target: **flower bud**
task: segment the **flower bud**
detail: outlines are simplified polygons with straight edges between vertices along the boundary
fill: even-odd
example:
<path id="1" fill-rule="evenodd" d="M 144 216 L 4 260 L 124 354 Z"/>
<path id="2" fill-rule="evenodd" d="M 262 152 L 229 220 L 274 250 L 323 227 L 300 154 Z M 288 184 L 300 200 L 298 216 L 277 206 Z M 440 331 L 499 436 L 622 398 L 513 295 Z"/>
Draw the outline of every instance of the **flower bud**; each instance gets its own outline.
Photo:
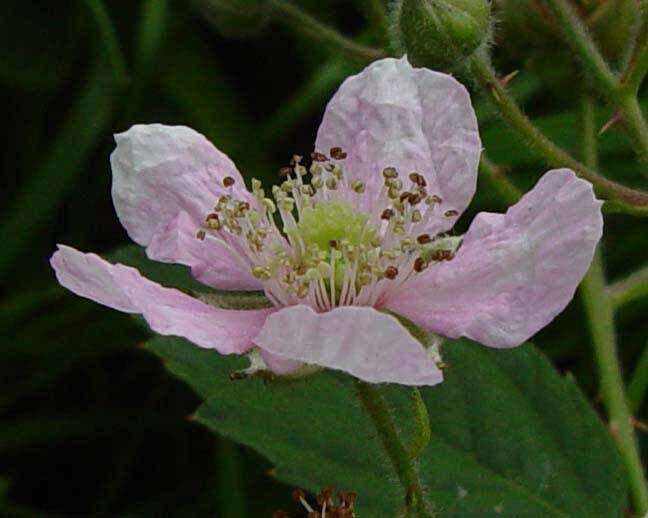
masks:
<path id="1" fill-rule="evenodd" d="M 487 40 L 490 27 L 490 2 L 486 0 L 400 0 L 394 4 L 392 14 L 392 37 L 401 50 L 406 52 L 411 64 L 444 70 L 455 69 L 483 43 Z"/>
<path id="2" fill-rule="evenodd" d="M 255 35 L 262 31 L 270 18 L 270 8 L 268 0 L 199 0 L 198 4 L 206 19 L 225 37 L 243 37 Z"/>

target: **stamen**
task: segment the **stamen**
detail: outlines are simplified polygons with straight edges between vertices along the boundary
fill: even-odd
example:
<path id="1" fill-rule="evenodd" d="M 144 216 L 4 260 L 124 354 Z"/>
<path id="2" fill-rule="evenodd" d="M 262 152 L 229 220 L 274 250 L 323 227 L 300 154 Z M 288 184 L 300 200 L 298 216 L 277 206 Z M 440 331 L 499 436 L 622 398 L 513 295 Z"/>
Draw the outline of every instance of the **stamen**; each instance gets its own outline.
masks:
<path id="1" fill-rule="evenodd" d="M 392 280 L 396 278 L 397 277 L 399 272 L 397 268 L 393 266 L 388 266 L 384 272 L 384 276 L 388 279 Z"/>
<path id="2" fill-rule="evenodd" d="M 347 158 L 347 153 L 343 151 L 344 150 L 340 147 L 334 147 L 330 149 L 330 155 L 333 159 L 338 160 L 343 160 Z"/>
<path id="3" fill-rule="evenodd" d="M 226 176 L 223 180 L 223 183 L 224 187 L 228 188 L 234 185 L 235 181 L 235 179 L 234 178 L 230 176 Z"/>

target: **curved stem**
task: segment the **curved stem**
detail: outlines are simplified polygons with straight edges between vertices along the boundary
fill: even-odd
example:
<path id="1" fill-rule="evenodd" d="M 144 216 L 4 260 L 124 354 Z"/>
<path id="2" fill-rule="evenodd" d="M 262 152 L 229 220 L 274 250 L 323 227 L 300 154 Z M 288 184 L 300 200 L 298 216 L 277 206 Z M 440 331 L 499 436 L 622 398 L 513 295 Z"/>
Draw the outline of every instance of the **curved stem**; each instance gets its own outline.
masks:
<path id="1" fill-rule="evenodd" d="M 619 211 L 640 216 L 648 216 L 648 193 L 630 188 L 603 177 L 592 168 L 585 165 L 577 160 L 542 133 L 526 116 L 522 111 L 515 100 L 501 84 L 492 68 L 487 55 L 482 52 L 477 52 L 470 59 L 469 64 L 473 77 L 484 90 L 501 115 L 518 134 L 528 143 L 529 147 L 542 156 L 553 166 L 560 167 L 568 167 L 574 170 L 577 175 L 591 182 L 599 195 L 614 202 Z"/>
<path id="2" fill-rule="evenodd" d="M 644 296 L 648 295 L 648 266 L 647 266 L 631 274 L 627 277 L 619 281 L 609 284 L 606 288 L 606 296 L 610 298 L 612 306 L 616 309 Z"/>
<path id="3" fill-rule="evenodd" d="M 387 404 L 380 392 L 378 386 L 359 381 L 356 384 L 356 391 L 360 400 L 371 418 L 378 433 L 389 458 L 406 493 L 405 501 L 409 516 L 417 516 L 421 518 L 430 518 L 435 516 L 424 496 L 416 466 L 403 443 Z"/>
<path id="4" fill-rule="evenodd" d="M 622 115 L 625 128 L 635 145 L 637 154 L 642 161 L 648 162 L 648 124 L 642 114 L 636 96 L 636 92 L 626 88 L 612 71 L 604 59 L 572 6 L 565 0 L 545 0 L 558 20 L 566 35 L 566 42 L 580 59 L 586 69 L 594 79 L 595 85 L 598 89 Z M 641 75 L 641 69 L 636 72 Z M 644 59 L 648 60 L 648 55 Z"/>
<path id="5" fill-rule="evenodd" d="M 610 428 L 615 439 L 628 477 L 632 499 L 636 512 L 643 517 L 648 511 L 648 492 L 636 441 L 631 422 L 631 416 L 624 392 L 620 366 L 616 351 L 617 347 L 614 326 L 612 306 L 604 294 L 604 279 L 603 268 L 600 252 L 597 253 L 591 267 L 581 285 L 581 293 L 589 324 L 600 381 L 600 390 L 604 404 L 608 414 Z"/>
<path id="6" fill-rule="evenodd" d="M 642 516 L 648 511 L 648 492 L 637 444 L 632 425 L 630 412 L 626 398 L 620 363 L 618 359 L 613 309 L 609 299 L 605 294 L 605 278 L 601 251 L 597 250 L 591 266 L 581 285 L 581 293 L 585 311 L 587 316 L 600 380 L 600 391 L 609 419 L 609 424 L 625 467 L 635 510 Z M 582 125 L 583 131 L 582 150 L 583 158 L 588 165 L 595 167 L 597 160 L 597 148 L 594 107 L 590 98 L 584 97 L 582 109 Z"/>
<path id="7" fill-rule="evenodd" d="M 565 33 L 566 40 L 593 78 L 600 86 L 602 90 L 610 92 L 616 91 L 619 83 L 617 78 L 599 51 L 573 7 L 565 0 L 545 0 Z"/>
<path id="8" fill-rule="evenodd" d="M 270 0 L 270 4 L 275 13 L 277 21 L 283 22 L 313 39 L 330 45 L 344 52 L 350 57 L 363 62 L 368 62 L 385 57 L 384 51 L 357 43 L 341 34 L 336 29 L 325 24 L 316 19 L 298 7 L 285 0 Z"/>

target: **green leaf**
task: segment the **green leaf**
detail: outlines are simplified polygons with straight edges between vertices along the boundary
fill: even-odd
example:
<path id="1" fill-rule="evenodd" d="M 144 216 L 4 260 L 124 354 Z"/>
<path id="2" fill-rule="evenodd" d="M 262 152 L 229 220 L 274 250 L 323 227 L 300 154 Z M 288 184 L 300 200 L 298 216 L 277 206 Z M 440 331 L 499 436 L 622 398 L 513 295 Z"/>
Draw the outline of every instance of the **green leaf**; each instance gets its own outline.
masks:
<path id="1" fill-rule="evenodd" d="M 544 356 L 529 344 L 510 351 L 492 350 L 467 341 L 457 341 L 444 347 L 444 359 L 448 364 L 445 383 L 421 391 L 430 415 L 432 438 L 421 459 L 420 473 L 430 498 L 442 516 L 561 517 L 622 516 L 627 494 L 622 471 L 611 438 L 571 378 L 560 376 Z M 196 419 L 213 430 L 259 451 L 276 465 L 275 476 L 286 483 L 316 491 L 326 485 L 358 492 L 360 516 L 390 516 L 401 506 L 403 495 L 371 422 L 355 398 L 353 379 L 337 372 L 325 372 L 297 381 L 252 379 L 231 381 L 228 374 L 247 365 L 242 357 L 226 357 L 194 347 L 181 339 L 158 337 L 145 346 L 166 360 L 167 368 L 190 385 L 206 400 L 197 411 Z M 407 388 L 387 385 L 385 391 L 405 436 L 410 436 L 412 419 Z"/>

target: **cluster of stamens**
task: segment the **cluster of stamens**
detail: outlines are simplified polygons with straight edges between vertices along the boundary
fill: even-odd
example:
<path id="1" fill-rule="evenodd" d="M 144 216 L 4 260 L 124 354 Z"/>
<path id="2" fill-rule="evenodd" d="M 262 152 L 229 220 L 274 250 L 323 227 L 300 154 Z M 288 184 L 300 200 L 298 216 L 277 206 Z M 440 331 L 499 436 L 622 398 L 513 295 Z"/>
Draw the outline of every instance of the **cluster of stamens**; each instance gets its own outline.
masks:
<path id="1" fill-rule="evenodd" d="M 336 500 L 334 497 L 334 490 L 331 488 L 324 488 L 316 497 L 317 506 L 319 510 L 314 509 L 309 503 L 303 490 L 299 489 L 294 490 L 292 495 L 295 502 L 302 505 L 307 513 L 307 518 L 355 518 L 355 504 L 357 497 L 357 493 L 353 492 L 338 492 Z M 287 518 L 290 516 L 284 511 L 277 511 L 273 514 L 273 518 Z"/>
<path id="2" fill-rule="evenodd" d="M 310 168 L 302 164 L 302 157 L 294 156 L 289 166 L 281 168 L 282 183 L 272 187 L 271 197 L 267 195 L 259 180 L 252 179 L 252 196 L 238 200 L 233 189 L 235 179 L 224 177 L 223 184 L 227 193 L 219 197 L 198 233 L 198 239 L 204 239 L 209 234 L 225 243 L 233 252 L 249 265 L 254 276 L 263 283 L 266 294 L 275 305 L 282 307 L 305 302 L 321 312 L 345 305 L 379 306 L 389 290 L 397 289 L 412 276 L 428 268 L 432 263 L 452 259 L 459 239 L 419 233 L 417 229 L 426 228 L 431 216 L 454 217 L 458 211 L 442 208 L 443 200 L 437 195 L 427 193 L 427 182 L 423 175 L 413 171 L 407 176 L 406 187 L 395 167 L 386 167 L 382 172 L 384 183 L 379 193 L 369 193 L 364 181 L 348 178 L 341 165 L 347 155 L 339 146 L 330 149 L 330 158 L 319 152 L 312 153 Z"/>

